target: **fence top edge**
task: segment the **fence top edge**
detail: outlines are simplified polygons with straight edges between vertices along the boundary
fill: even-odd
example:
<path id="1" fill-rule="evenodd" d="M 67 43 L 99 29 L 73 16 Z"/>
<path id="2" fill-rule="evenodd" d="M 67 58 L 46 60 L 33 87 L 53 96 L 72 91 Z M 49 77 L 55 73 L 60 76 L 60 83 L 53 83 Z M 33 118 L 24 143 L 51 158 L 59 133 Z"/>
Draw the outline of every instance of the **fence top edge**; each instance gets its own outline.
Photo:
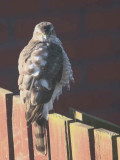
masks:
<path id="1" fill-rule="evenodd" d="M 87 118 L 91 118 L 91 120 L 93 120 L 104 123 L 105 124 L 115 127 L 120 130 L 120 126 L 111 122 L 97 117 L 89 114 L 81 111 L 73 108 L 71 107 L 69 107 L 69 112 L 73 112 L 71 113 L 75 116 L 71 118 L 75 118 L 82 121 L 83 120 L 83 116 L 86 116 Z"/>
<path id="2" fill-rule="evenodd" d="M 105 129 L 101 128 L 97 129 L 95 129 L 94 132 L 97 133 L 101 133 L 107 135 L 111 137 L 112 136 L 119 136 L 119 134 L 115 132 Z"/>
<path id="3" fill-rule="evenodd" d="M 20 95 L 13 95 L 13 98 L 15 98 L 19 99 L 20 97 Z"/>
<path id="4" fill-rule="evenodd" d="M 0 94 L 12 94 L 14 93 L 6 89 L 4 89 L 0 87 Z"/>
<path id="5" fill-rule="evenodd" d="M 20 100 L 20 96 L 18 95 L 13 95 L 13 104 L 17 103 L 22 104 Z"/>
<path id="6" fill-rule="evenodd" d="M 65 120 L 70 121 L 72 120 L 72 119 L 57 113 L 51 113 L 50 115 L 49 113 L 49 118 L 52 118 L 64 120 L 67 121 Z"/>
<path id="7" fill-rule="evenodd" d="M 120 141 L 120 135 L 115 138 L 119 141 Z"/>
<path id="8" fill-rule="evenodd" d="M 21 100 L 19 95 L 14 95 L 13 98 L 13 111 L 16 107 L 17 109 L 19 104 L 20 109 L 23 110 L 24 110 L 25 104 L 23 104 Z"/>
<path id="9" fill-rule="evenodd" d="M 94 129 L 94 127 L 83 123 L 78 122 L 74 122 L 69 124 L 71 125 L 69 126 L 76 126 L 88 129 Z"/>

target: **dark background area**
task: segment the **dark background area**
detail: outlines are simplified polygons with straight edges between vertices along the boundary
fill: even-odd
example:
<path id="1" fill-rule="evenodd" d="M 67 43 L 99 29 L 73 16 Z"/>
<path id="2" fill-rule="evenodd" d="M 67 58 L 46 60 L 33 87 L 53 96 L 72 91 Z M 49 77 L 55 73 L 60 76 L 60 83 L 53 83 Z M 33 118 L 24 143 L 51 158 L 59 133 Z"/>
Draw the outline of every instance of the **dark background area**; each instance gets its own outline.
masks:
<path id="1" fill-rule="evenodd" d="M 75 84 L 72 84 L 70 93 L 65 89 L 60 99 L 54 104 L 56 112 L 62 113 L 66 113 L 68 107 L 73 107 L 96 116 L 110 121 L 120 125 L 120 1 L 118 0 L 48 0 L 0 0 L 0 86 L 10 90 L 15 94 L 19 94 L 17 85 L 18 71 L 17 66 L 19 53 L 32 37 L 34 26 L 41 21 L 49 21 L 54 24 L 58 37 L 60 38 L 72 64 L 75 80 Z"/>

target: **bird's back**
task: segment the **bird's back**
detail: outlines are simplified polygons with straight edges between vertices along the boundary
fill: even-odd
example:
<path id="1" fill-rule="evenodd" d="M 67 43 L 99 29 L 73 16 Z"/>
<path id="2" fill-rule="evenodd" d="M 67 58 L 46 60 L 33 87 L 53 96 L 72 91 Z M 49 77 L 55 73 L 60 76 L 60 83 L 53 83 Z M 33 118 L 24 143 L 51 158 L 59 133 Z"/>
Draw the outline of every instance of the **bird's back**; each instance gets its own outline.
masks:
<path id="1" fill-rule="evenodd" d="M 18 83 L 20 91 L 20 94 L 23 101 L 26 105 L 27 107 L 26 114 L 28 114 L 29 113 L 29 115 L 33 112 L 34 106 L 42 105 L 50 101 L 51 98 L 56 85 L 60 80 L 62 76 L 63 58 L 62 52 L 61 48 L 57 45 L 53 43 L 43 42 L 30 42 L 23 50 L 20 55 L 19 60 L 19 74 L 20 72 Z M 29 109 L 30 110 L 30 114 L 29 111 Z"/>

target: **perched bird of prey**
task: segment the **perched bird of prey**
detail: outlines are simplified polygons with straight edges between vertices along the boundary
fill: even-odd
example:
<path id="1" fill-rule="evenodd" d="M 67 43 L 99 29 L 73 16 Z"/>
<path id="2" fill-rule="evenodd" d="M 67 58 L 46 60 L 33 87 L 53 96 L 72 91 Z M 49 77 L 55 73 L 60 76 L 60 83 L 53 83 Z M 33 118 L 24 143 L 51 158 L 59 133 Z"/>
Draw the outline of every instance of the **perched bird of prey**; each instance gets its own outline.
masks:
<path id="1" fill-rule="evenodd" d="M 53 109 L 53 103 L 55 99 L 59 97 L 59 96 L 62 92 L 62 88 L 65 86 L 70 87 L 70 81 L 74 80 L 70 62 L 69 61 L 68 57 L 63 48 L 62 45 L 61 41 L 57 37 L 55 32 L 54 27 L 50 22 L 42 22 L 38 24 L 35 27 L 32 38 L 28 44 L 22 51 L 20 54 L 18 63 L 19 77 L 18 82 L 20 93 L 20 97 L 25 105 L 26 107 L 26 115 L 27 125 L 29 125 L 33 122 L 34 122 L 36 141 L 36 149 L 42 153 L 46 154 L 45 130 L 45 125 L 47 119 L 48 121 L 48 117 L 49 111 Z"/>

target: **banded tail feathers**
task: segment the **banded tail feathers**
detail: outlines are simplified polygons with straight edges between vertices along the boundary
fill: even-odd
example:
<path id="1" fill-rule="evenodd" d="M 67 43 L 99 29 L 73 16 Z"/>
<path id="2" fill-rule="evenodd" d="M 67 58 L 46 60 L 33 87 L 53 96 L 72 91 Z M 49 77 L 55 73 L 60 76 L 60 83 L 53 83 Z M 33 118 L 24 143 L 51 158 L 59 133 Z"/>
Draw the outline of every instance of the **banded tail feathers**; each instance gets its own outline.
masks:
<path id="1" fill-rule="evenodd" d="M 41 120 L 37 122 L 34 122 L 35 137 L 35 142 L 36 150 L 43 154 L 44 155 L 48 154 L 47 153 L 47 141 L 46 132 L 47 128 L 46 130 L 47 125 L 47 121 L 44 119 Z"/>

